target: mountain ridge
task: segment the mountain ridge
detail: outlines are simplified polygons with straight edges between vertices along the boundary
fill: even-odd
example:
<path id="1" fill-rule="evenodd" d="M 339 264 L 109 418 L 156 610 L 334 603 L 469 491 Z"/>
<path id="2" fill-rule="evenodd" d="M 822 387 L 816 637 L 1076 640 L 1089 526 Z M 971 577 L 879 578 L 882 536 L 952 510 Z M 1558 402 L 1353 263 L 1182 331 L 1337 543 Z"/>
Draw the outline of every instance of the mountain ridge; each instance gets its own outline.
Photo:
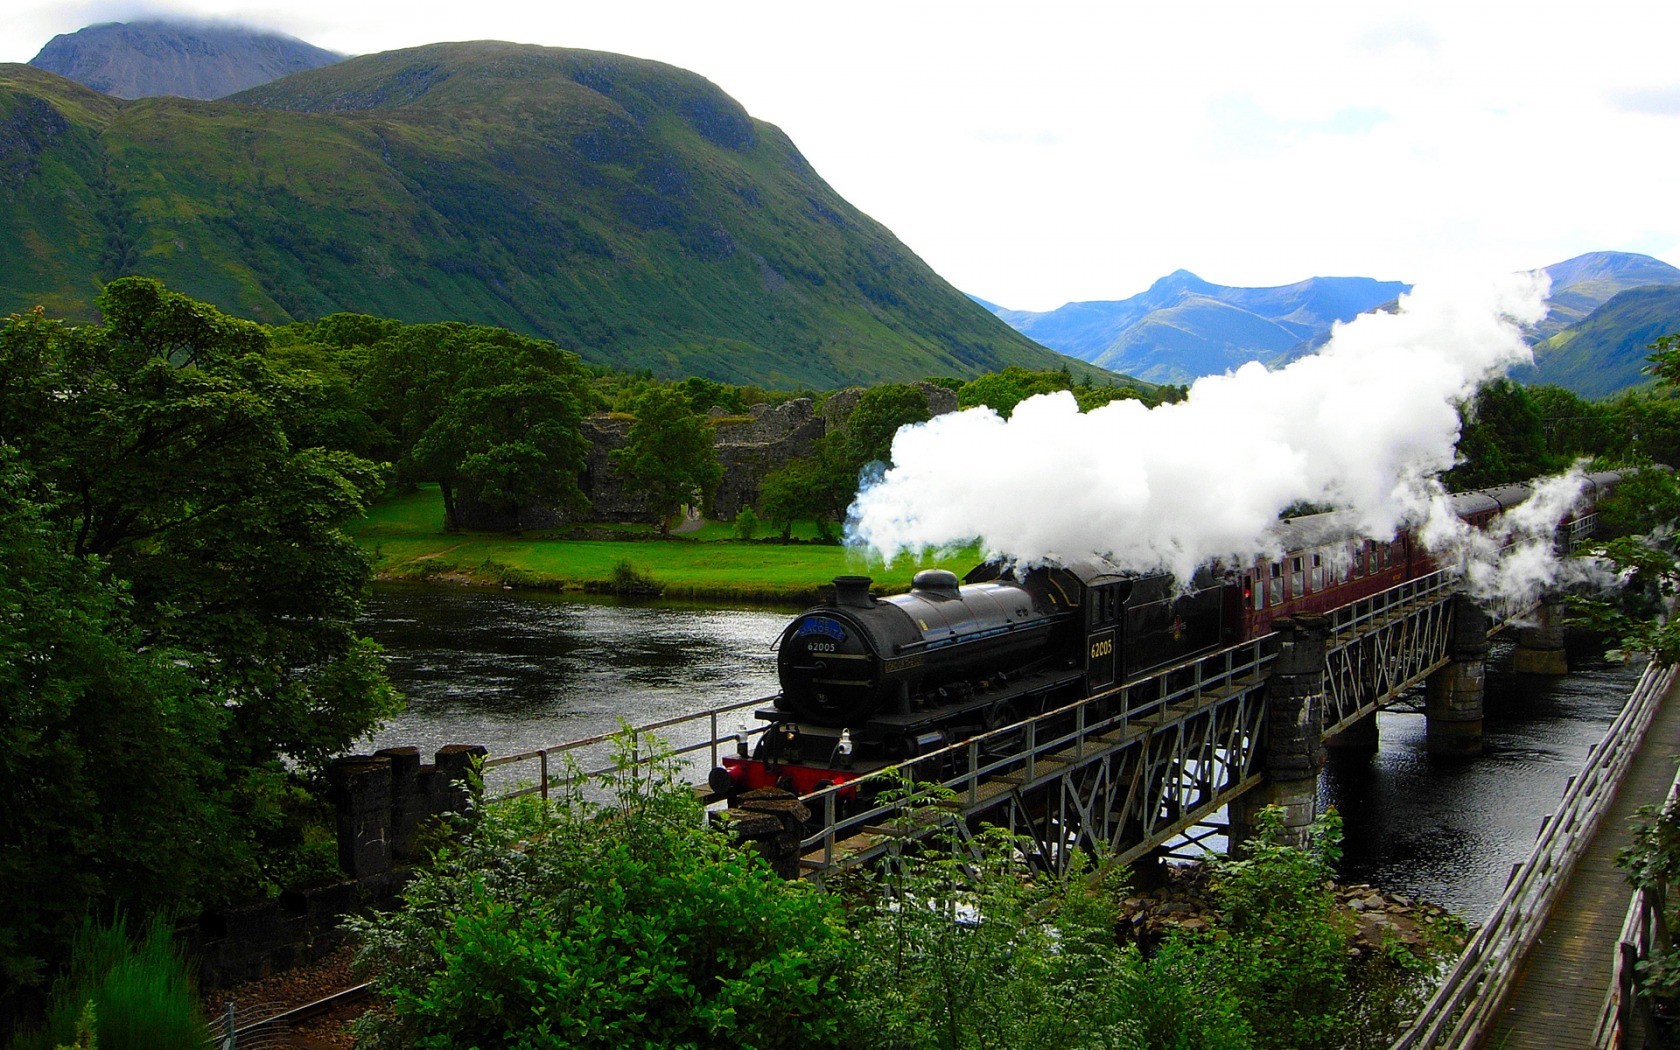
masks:
<path id="1" fill-rule="evenodd" d="M 831 386 L 942 375 L 969 377 L 1008 366 L 1059 369 L 1067 359 L 1028 340 L 951 287 L 884 228 L 832 191 L 779 128 L 755 119 L 703 76 L 657 62 L 603 53 L 492 42 L 430 45 L 349 59 L 210 102 L 164 97 L 118 102 L 32 67 L 0 66 L 0 178 L 11 205 L 0 210 L 0 235 L 28 247 L 13 270 L 0 273 L 0 312 L 39 302 L 72 317 L 88 317 L 99 280 L 137 271 L 242 316 L 278 323 L 350 309 L 413 321 L 457 319 L 498 325 L 553 339 L 597 364 L 776 386 Z"/>
<path id="2" fill-rule="evenodd" d="M 28 64 L 75 81 L 93 89 L 126 100 L 165 95 L 205 100 L 218 98 L 292 74 L 340 61 L 345 57 L 284 34 L 235 25 L 148 19 L 131 22 L 102 23 L 53 37 Z"/>
<path id="3" fill-rule="evenodd" d="M 1408 290 L 1410 285 L 1358 277 L 1317 277 L 1265 289 L 1215 285 L 1182 268 L 1154 281 L 1147 290 L 1127 299 L 1070 303 L 1050 312 L 999 310 L 997 316 L 1044 345 L 1097 365 L 1154 382 L 1182 383 L 1254 360 L 1287 353 L 1339 320 L 1347 320 Z"/>
<path id="4" fill-rule="evenodd" d="M 1249 288 L 1214 285 L 1181 268 L 1153 282 L 1147 290 L 1127 299 L 1069 303 L 1051 312 L 1015 311 L 987 304 L 999 317 L 1048 346 L 1114 370 L 1155 382 L 1188 382 L 1202 375 L 1220 373 L 1254 360 L 1276 368 L 1315 351 L 1329 338 L 1333 324 L 1374 309 L 1391 309 L 1409 285 L 1366 278 L 1315 277 L 1283 286 Z M 1680 308 L 1663 315 L 1670 298 L 1660 295 L 1617 301 L 1636 289 L 1680 287 L 1680 270 L 1650 256 L 1599 250 L 1541 268 L 1553 285 L 1547 315 L 1524 333 L 1536 350 L 1537 365 L 1512 371 L 1522 381 L 1557 383 L 1588 396 L 1600 396 L 1643 381 L 1644 347 L 1656 329 L 1680 330 Z"/>

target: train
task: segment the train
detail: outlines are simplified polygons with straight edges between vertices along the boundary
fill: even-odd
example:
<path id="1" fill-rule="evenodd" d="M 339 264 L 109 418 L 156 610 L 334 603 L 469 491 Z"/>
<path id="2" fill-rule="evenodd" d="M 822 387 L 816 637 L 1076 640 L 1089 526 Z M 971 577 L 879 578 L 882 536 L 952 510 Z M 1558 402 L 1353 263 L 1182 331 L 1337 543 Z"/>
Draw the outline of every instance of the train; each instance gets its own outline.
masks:
<path id="1" fill-rule="evenodd" d="M 1185 587 L 1169 574 L 1128 572 L 1100 557 L 1021 568 L 997 562 L 982 564 L 962 577 L 939 569 L 916 572 L 908 593 L 876 597 L 867 576 L 838 576 L 826 601 L 795 616 L 776 642 L 780 692 L 755 716 L 769 725 L 752 747 L 743 730 L 737 755 L 723 758 L 708 779 L 713 793 L 725 797 L 773 786 L 802 795 L 851 782 L 877 769 L 925 754 L 1156 673 L 1201 654 L 1266 635 L 1279 618 L 1331 610 L 1435 571 L 1439 566 L 1409 530 L 1388 541 L 1349 540 L 1327 513 L 1280 519 L 1272 539 L 1282 555 L 1241 564 L 1207 566 Z M 1477 529 L 1529 497 L 1531 485 L 1517 484 L 1454 495 L 1453 512 Z M 1558 526 L 1560 535 L 1571 539 L 1585 527 L 1592 509 L 1621 479 L 1619 471 L 1588 474 L 1581 506 Z"/>

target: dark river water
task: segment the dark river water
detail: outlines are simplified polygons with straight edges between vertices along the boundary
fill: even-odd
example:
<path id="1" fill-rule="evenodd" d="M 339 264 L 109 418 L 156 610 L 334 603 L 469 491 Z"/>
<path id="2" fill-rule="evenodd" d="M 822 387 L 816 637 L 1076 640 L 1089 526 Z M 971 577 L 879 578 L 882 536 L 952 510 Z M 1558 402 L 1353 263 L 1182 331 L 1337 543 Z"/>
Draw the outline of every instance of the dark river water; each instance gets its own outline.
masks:
<path id="1" fill-rule="evenodd" d="M 409 696 L 409 708 L 371 739 L 371 747 L 417 744 L 425 754 L 445 743 L 481 743 L 494 755 L 515 753 L 614 730 L 621 719 L 639 725 L 724 704 L 767 696 L 776 690 L 772 644 L 793 610 L 712 608 L 585 601 L 537 593 L 492 590 L 382 586 L 374 592 L 364 629 L 387 649 L 392 680 Z M 1380 715 L 1380 751 L 1370 758 L 1334 754 L 1320 785 L 1321 804 L 1334 804 L 1345 817 L 1345 877 L 1435 901 L 1476 922 L 1496 904 L 1511 867 L 1529 854 L 1539 825 L 1638 680 L 1639 668 L 1591 663 L 1582 652 L 1572 653 L 1577 672 L 1559 680 L 1522 679 L 1508 674 L 1508 650 L 1496 645 L 1489 667 L 1484 756 L 1474 760 L 1439 761 L 1426 756 L 1422 712 L 1395 708 Z"/>

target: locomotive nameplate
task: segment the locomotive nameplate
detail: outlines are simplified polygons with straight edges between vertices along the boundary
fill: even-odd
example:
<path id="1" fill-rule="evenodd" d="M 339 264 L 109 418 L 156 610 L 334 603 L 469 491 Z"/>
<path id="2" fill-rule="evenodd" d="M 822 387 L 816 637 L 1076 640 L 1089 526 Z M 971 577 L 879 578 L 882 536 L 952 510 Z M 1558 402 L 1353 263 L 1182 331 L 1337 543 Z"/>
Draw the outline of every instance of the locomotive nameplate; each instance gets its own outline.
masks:
<path id="1" fill-rule="evenodd" d="M 846 637 L 846 633 L 842 625 L 837 621 L 828 617 L 812 616 L 803 620 L 793 636 L 798 638 L 814 635 L 821 635 L 833 639 L 837 642 L 844 641 Z"/>
<path id="2" fill-rule="evenodd" d="M 883 673 L 892 674 L 911 670 L 922 665 L 924 661 L 924 656 L 919 654 L 884 661 L 882 667 Z"/>

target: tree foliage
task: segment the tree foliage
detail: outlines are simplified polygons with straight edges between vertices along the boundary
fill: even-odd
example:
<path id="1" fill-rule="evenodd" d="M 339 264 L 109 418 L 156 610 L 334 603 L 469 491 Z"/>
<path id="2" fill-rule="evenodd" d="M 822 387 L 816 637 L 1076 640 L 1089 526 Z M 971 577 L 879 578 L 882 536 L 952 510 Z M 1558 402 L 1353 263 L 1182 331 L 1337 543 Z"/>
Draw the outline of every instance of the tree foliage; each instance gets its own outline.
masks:
<path id="1" fill-rule="evenodd" d="M 926 394 L 914 384 L 884 384 L 865 390 L 845 421 L 844 442 L 846 457 L 855 469 L 873 461 L 890 462 L 893 439 L 901 427 L 929 420 L 930 412 Z"/>
<path id="2" fill-rule="evenodd" d="M 578 483 L 589 448 L 579 428 L 584 414 L 596 401 L 577 357 L 546 341 L 528 338 L 503 329 L 449 322 L 404 326 L 372 346 L 366 382 L 400 453 L 398 470 L 406 479 L 437 481 L 443 496 L 447 528 L 460 528 L 464 517 L 508 519 L 529 505 L 576 511 L 587 502 Z"/>
<path id="3" fill-rule="evenodd" d="M 815 520 L 820 535 L 831 536 L 835 526 L 841 521 L 857 490 L 857 472 L 831 435 L 820 441 L 814 455 L 793 460 L 767 475 L 761 483 L 758 509 L 759 517 L 777 531 L 784 542 L 790 539 L 793 522 L 800 520 Z"/>
<path id="4" fill-rule="evenodd" d="M 691 408 L 689 399 L 673 388 L 652 387 L 635 402 L 635 419 L 629 430 L 626 446 L 609 454 L 615 466 L 623 473 L 631 491 L 642 496 L 659 519 L 661 533 L 668 530 L 671 517 L 685 504 L 708 505 L 721 479 L 722 471 L 713 443 L 713 429 Z"/>
<path id="5" fill-rule="evenodd" d="M 347 452 L 301 443 L 322 430 L 315 416 L 327 399 L 316 377 L 290 371 L 267 356 L 264 331 L 142 278 L 123 278 L 101 294 L 102 325 L 71 328 L 38 312 L 8 317 L 0 328 L 0 446 L 5 477 L 0 532 L 8 567 L 0 599 L 18 615 L 0 618 L 6 774 L 20 804 L 5 807 L 6 841 L 27 844 L 0 857 L 0 892 L 10 905 L 1 937 L 9 982 L 27 980 L 30 959 L 52 959 L 64 946 L 72 913 L 124 901 L 150 906 L 201 902 L 266 879 L 256 844 L 266 830 L 297 830 L 275 811 L 295 795 L 295 780 L 362 735 L 396 704 L 375 649 L 355 632 L 368 563 L 341 527 L 363 511 L 379 484 L 375 466 Z"/>
<path id="6" fill-rule="evenodd" d="M 758 856 L 732 849 L 726 836 L 703 826 L 699 805 L 668 758 L 621 772 L 609 786 L 612 800 L 599 804 L 574 795 L 550 804 L 534 799 L 492 811 L 407 888 L 407 908 L 362 924 L 361 961 L 373 967 L 390 1007 L 388 1016 L 370 1015 L 365 1033 L 376 1047 L 522 1046 L 541 1047 L 707 1046 L 784 1047 L 835 1045 L 844 1006 L 837 988 L 847 949 L 836 901 L 809 885 L 782 882 Z"/>
<path id="7" fill-rule="evenodd" d="M 1547 452 L 1543 417 L 1526 387 L 1502 377 L 1482 385 L 1470 402 L 1460 407 L 1461 427 L 1458 450 L 1461 462 L 1444 476 L 1449 487 L 1458 491 L 1531 479 L 1561 464 Z"/>

